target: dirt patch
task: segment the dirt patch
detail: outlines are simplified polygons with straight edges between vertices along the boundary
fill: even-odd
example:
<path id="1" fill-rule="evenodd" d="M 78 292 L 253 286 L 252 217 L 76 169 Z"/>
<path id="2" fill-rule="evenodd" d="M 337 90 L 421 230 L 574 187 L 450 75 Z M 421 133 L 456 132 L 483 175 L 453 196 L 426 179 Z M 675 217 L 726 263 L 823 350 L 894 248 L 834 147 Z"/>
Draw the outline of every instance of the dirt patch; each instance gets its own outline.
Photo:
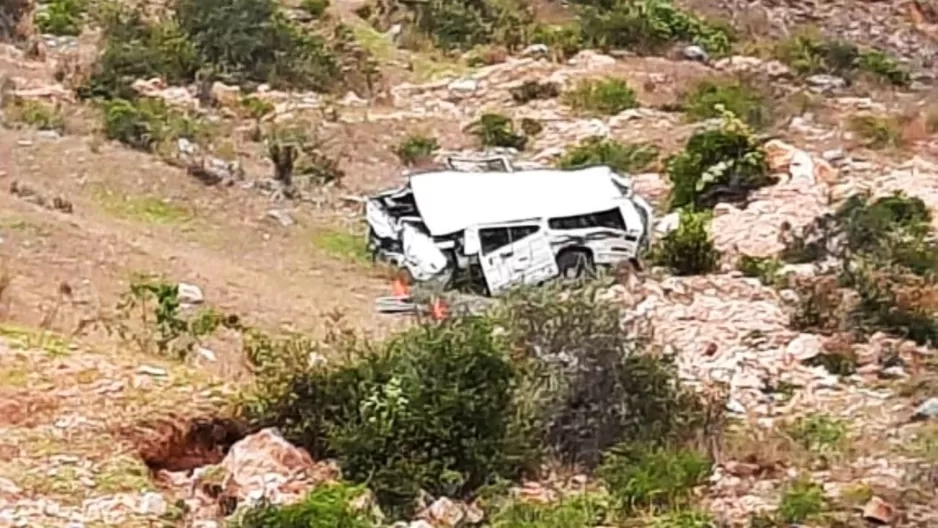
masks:
<path id="1" fill-rule="evenodd" d="M 150 470 L 155 473 L 162 470 L 174 472 L 187 471 L 208 465 L 220 463 L 231 446 L 249 434 L 250 430 L 245 424 L 233 418 L 219 417 L 210 417 L 191 419 L 175 417 L 168 417 L 161 420 L 142 423 L 120 431 L 119 436 L 125 438 L 133 444 L 139 456 Z"/>
<path id="2" fill-rule="evenodd" d="M 56 410 L 58 406 L 55 400 L 46 398 L 36 394 L 32 394 L 27 390 L 11 390 L 4 388 L 0 388 L 0 427 L 18 426 L 25 427 L 34 427 L 44 419 L 47 415 Z"/>

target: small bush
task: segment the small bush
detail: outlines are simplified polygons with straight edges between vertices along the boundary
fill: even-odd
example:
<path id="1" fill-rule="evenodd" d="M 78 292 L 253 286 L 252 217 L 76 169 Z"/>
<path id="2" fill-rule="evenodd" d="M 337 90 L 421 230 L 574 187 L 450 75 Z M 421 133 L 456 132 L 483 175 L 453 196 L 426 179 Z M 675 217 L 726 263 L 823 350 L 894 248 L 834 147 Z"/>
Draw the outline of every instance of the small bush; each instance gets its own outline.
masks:
<path id="1" fill-rule="evenodd" d="M 517 133 L 511 119 L 501 114 L 486 113 L 482 115 L 479 119 L 469 125 L 466 131 L 477 137 L 482 147 L 494 147 L 513 148 L 520 151 L 524 150 L 529 138 L 522 134 Z"/>
<path id="2" fill-rule="evenodd" d="M 281 506 L 266 504 L 248 510 L 233 523 L 235 528 L 371 528 L 376 525 L 368 515 L 353 508 L 350 503 L 363 494 L 365 489 L 341 484 L 319 485 L 299 503 Z"/>
<path id="3" fill-rule="evenodd" d="M 306 131 L 310 129 L 303 123 L 276 124 L 267 134 L 265 140 L 268 151 L 268 156 L 274 166 L 274 179 L 283 184 L 288 193 L 293 193 L 296 176 L 301 177 L 306 184 L 319 185 L 340 184 L 345 175 L 344 171 L 340 168 L 338 160 L 326 154 L 323 149 L 324 143 Z"/>
<path id="4" fill-rule="evenodd" d="M 611 450 L 606 456 L 597 473 L 624 513 L 631 514 L 640 511 L 662 511 L 678 509 L 688 504 L 694 488 L 704 483 L 711 472 L 711 462 L 696 451 L 683 449 L 643 448 L 626 445 Z"/>
<path id="5" fill-rule="evenodd" d="M 668 207 L 673 210 L 688 205 L 698 208 L 709 209 L 720 201 L 744 202 L 751 191 L 775 183 L 769 172 L 765 154 L 747 126 L 734 115 L 721 108 L 722 114 L 720 126 L 697 131 L 688 141 L 683 151 L 673 155 L 666 160 L 666 170 L 672 186 Z"/>
<path id="6" fill-rule="evenodd" d="M 576 110 L 590 114 L 603 115 L 615 115 L 625 110 L 637 107 L 638 103 L 634 92 L 623 79 L 608 78 L 607 79 L 582 81 L 572 90 L 564 94 L 564 102 Z"/>
<path id="7" fill-rule="evenodd" d="M 524 104 L 533 100 L 554 98 L 559 96 L 560 92 L 560 88 L 556 83 L 550 82 L 541 82 L 534 80 L 529 80 L 518 86 L 511 89 L 510 92 L 514 101 L 520 104 Z"/>
<path id="8" fill-rule="evenodd" d="M 722 116 L 721 107 L 731 112 L 756 129 L 768 127 L 772 122 L 772 110 L 768 99 L 765 94 L 746 84 L 736 81 L 715 81 L 705 80 L 696 85 L 692 91 L 685 95 L 683 102 L 684 109 L 688 117 L 694 120 L 703 120 Z"/>
<path id="9" fill-rule="evenodd" d="M 626 49 L 644 54 L 655 54 L 678 42 L 685 42 L 699 45 L 713 55 L 719 56 L 730 52 L 735 39 L 732 31 L 728 25 L 715 24 L 676 7 L 672 2 L 665 0 L 642 0 L 638 1 L 616 0 L 579 0 L 582 35 L 585 47 Z"/>
<path id="10" fill-rule="evenodd" d="M 775 284 L 778 278 L 778 273 L 783 264 L 777 259 L 768 257 L 759 258 L 746 255 L 742 255 L 737 265 L 737 269 L 742 272 L 744 276 L 748 277 L 757 278 L 765 285 L 771 285 Z"/>
<path id="11" fill-rule="evenodd" d="M 904 146 L 904 139 L 902 135 L 901 125 L 898 119 L 889 117 L 880 117 L 869 115 L 851 116 L 848 121 L 848 128 L 864 140 L 864 146 L 871 149 L 898 148 Z"/>
<path id="12" fill-rule="evenodd" d="M 41 33 L 62 36 L 78 36 L 82 30 L 83 17 L 86 7 L 83 0 L 54 0 L 44 5 L 44 9 L 38 11 L 34 17 L 34 23 Z"/>
<path id="13" fill-rule="evenodd" d="M 806 479 L 799 479 L 785 488 L 776 513 L 778 519 L 787 524 L 801 524 L 823 513 L 826 508 L 826 501 L 824 495 L 823 488 L 818 484 Z"/>
<path id="14" fill-rule="evenodd" d="M 871 49 L 861 50 L 854 44 L 845 41 L 825 39 L 815 32 L 806 31 L 776 45 L 775 57 L 787 64 L 796 72 L 803 75 L 826 74 L 839 76 L 849 81 L 854 79 L 859 75 L 867 75 L 892 85 L 903 87 L 911 84 L 911 78 L 907 70 L 881 50 Z"/>
<path id="15" fill-rule="evenodd" d="M 824 414 L 811 414 L 797 419 L 793 423 L 786 427 L 786 431 L 791 438 L 800 444 L 806 450 L 819 453 L 839 449 L 846 437 L 847 431 L 845 424 Z"/>
<path id="16" fill-rule="evenodd" d="M 692 510 L 681 510 L 679 511 L 671 512 L 659 517 L 655 518 L 651 525 L 651 528 L 716 528 L 717 524 L 709 513 Z"/>
<path id="17" fill-rule="evenodd" d="M 419 160 L 430 157 L 439 149 L 439 144 L 435 138 L 417 134 L 409 136 L 393 150 L 404 165 L 410 166 Z"/>
<path id="18" fill-rule="evenodd" d="M 152 98 L 141 98 L 133 102 L 121 99 L 107 101 L 104 105 L 104 133 L 107 138 L 117 140 L 135 149 L 150 152 L 178 138 L 197 139 L 201 133 L 199 125 L 180 112 L 169 107 L 162 99 Z"/>
<path id="19" fill-rule="evenodd" d="M 14 97 L 4 103 L 4 121 L 11 123 L 21 123 L 38 128 L 40 130 L 53 130 L 64 133 L 66 122 L 58 103 L 51 105 L 36 100 Z"/>
<path id="20" fill-rule="evenodd" d="M 552 25 L 536 24 L 531 32 L 530 43 L 547 45 L 554 61 L 559 62 L 567 60 L 583 49 L 583 34 L 578 23 L 569 23 L 564 25 Z"/>
<path id="21" fill-rule="evenodd" d="M 568 149 L 557 163 L 558 167 L 564 169 L 575 169 L 599 165 L 606 165 L 622 175 L 641 171 L 646 169 L 658 158 L 658 149 L 653 146 L 642 144 L 624 144 L 598 136 L 585 138 L 578 144 Z"/>
<path id="22" fill-rule="evenodd" d="M 653 249 L 651 255 L 651 260 L 657 265 L 666 267 L 677 275 L 693 275 L 711 273 L 719 268 L 720 254 L 714 246 L 707 229 L 710 218 L 708 213 L 695 213 L 689 210 L 682 210 L 680 214 L 680 224 L 678 228 L 664 236 Z"/>

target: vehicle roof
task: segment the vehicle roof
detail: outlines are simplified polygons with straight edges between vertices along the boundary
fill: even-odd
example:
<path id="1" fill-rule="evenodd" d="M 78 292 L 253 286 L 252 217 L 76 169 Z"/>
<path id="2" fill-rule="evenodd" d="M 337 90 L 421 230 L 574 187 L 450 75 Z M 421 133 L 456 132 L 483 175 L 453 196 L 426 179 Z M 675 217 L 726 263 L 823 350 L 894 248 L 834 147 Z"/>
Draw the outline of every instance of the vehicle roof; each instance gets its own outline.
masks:
<path id="1" fill-rule="evenodd" d="M 460 231 L 472 225 L 510 222 L 524 219 L 583 214 L 615 207 L 614 200 L 623 200 L 623 195 L 612 179 L 613 171 L 605 165 L 577 170 L 564 170 L 550 169 L 509 172 L 492 172 L 470 173 L 454 171 L 444 171 L 415 174 L 410 177 L 410 185 L 420 214 L 431 235 L 438 236 Z"/>

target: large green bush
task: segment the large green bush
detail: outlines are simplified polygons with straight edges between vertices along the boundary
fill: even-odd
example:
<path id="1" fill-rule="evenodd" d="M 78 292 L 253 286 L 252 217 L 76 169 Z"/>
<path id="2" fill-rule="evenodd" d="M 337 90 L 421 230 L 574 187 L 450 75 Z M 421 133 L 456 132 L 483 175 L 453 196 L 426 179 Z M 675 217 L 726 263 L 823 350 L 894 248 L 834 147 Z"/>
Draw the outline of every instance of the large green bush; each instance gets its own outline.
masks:
<path id="1" fill-rule="evenodd" d="M 767 94 L 749 84 L 736 80 L 703 80 L 684 96 L 682 104 L 688 117 L 694 120 L 701 120 L 718 117 L 722 115 L 720 108 L 727 110 L 738 116 L 751 126 L 758 129 L 768 127 L 772 121 L 772 109 Z"/>
<path id="2" fill-rule="evenodd" d="M 672 185 L 669 203 L 669 208 L 673 210 L 689 205 L 697 209 L 708 209 L 720 202 L 743 202 L 753 190 L 775 183 L 776 179 L 770 175 L 766 157 L 757 140 L 746 125 L 732 113 L 720 108 L 722 115 L 720 125 L 699 130 L 688 141 L 684 149 L 666 160 L 666 171 Z"/>
<path id="3" fill-rule="evenodd" d="M 134 79 L 158 76 L 170 83 L 194 82 L 198 74 L 212 76 L 230 83 L 269 83 L 273 85 L 323 90 L 333 86 L 340 77 L 339 61 L 322 38 L 311 32 L 303 30 L 285 18 L 273 0 L 175 0 L 170 15 L 155 19 L 139 9 L 112 7 L 104 10 L 99 18 L 103 29 L 104 49 L 85 84 L 78 89 L 81 97 L 130 98 L 136 95 L 129 85 Z"/>
<path id="4" fill-rule="evenodd" d="M 462 496 L 498 476 L 515 478 L 525 462 L 524 438 L 514 438 L 511 423 L 516 415 L 514 395 L 515 371 L 501 341 L 494 335 L 492 322 L 480 317 L 455 318 L 439 325 L 423 325 L 370 348 L 347 343 L 345 352 L 354 355 L 345 364 L 329 369 L 279 369 L 259 380 L 265 389 L 246 408 L 249 417 L 258 423 L 278 425 L 288 439 L 310 451 L 314 457 L 337 457 L 345 477 L 357 482 L 367 482 L 383 508 L 393 515 L 409 514 L 420 489 L 435 495 Z"/>

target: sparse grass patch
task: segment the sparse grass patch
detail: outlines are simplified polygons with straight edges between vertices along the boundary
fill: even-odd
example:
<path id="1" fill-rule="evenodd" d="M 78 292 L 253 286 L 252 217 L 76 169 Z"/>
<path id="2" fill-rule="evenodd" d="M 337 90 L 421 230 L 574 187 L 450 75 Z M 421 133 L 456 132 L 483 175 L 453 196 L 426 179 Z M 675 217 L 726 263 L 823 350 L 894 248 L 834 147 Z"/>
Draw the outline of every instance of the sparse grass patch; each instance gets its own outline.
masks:
<path id="1" fill-rule="evenodd" d="M 267 131 L 263 133 L 267 149 L 268 156 L 274 167 L 274 179 L 283 185 L 283 192 L 286 197 L 294 197 L 296 190 L 295 181 L 299 176 L 302 186 L 340 184 L 345 175 L 339 164 L 339 160 L 325 153 L 325 144 L 320 135 L 320 130 L 303 122 L 276 123 Z"/>
<path id="2" fill-rule="evenodd" d="M 58 103 L 54 104 L 49 104 L 36 100 L 14 97 L 4 100 L 2 120 L 6 124 L 22 123 L 43 130 L 53 130 L 61 133 L 65 131 L 66 123 L 62 110 Z"/>
<path id="3" fill-rule="evenodd" d="M 730 111 L 755 129 L 767 128 L 773 121 L 773 113 L 769 99 L 765 93 L 751 85 L 737 80 L 704 80 L 699 83 L 683 97 L 682 105 L 688 117 L 694 121 L 720 117 L 723 113 L 720 108 Z"/>
<path id="4" fill-rule="evenodd" d="M 566 104 L 578 112 L 595 115 L 615 115 L 625 110 L 637 107 L 638 103 L 634 90 L 622 79 L 613 78 L 580 81 L 573 89 L 563 93 L 563 99 Z"/>
<path id="5" fill-rule="evenodd" d="M 81 33 L 86 6 L 85 0 L 51 0 L 39 9 L 34 16 L 34 24 L 41 33 L 59 36 L 77 36 Z"/>
<path id="6" fill-rule="evenodd" d="M 694 275 L 710 273 L 718 269 L 721 254 L 714 246 L 709 234 L 708 229 L 711 214 L 704 212 L 694 212 L 690 210 L 681 210 L 680 215 L 680 223 L 677 229 L 668 233 L 653 246 L 649 259 L 657 265 L 665 267 L 677 275 Z"/>
<path id="7" fill-rule="evenodd" d="M 511 501 L 501 506 L 492 514 L 489 526 L 493 528 L 583 528 L 607 524 L 613 514 L 609 497 L 590 494 L 584 494 L 565 499 L 553 504 L 528 503 L 517 501 Z"/>
<path id="8" fill-rule="evenodd" d="M 598 165 L 607 165 L 620 174 L 627 174 L 641 171 L 646 169 L 658 158 L 659 152 L 656 147 L 645 144 L 625 144 L 598 136 L 583 139 L 579 144 L 569 147 L 557 163 L 558 168 L 569 169 L 575 169 Z"/>
<path id="9" fill-rule="evenodd" d="M 60 356 L 67 355 L 69 350 L 69 343 L 61 336 L 53 332 L 46 330 L 40 330 L 27 328 L 9 323 L 0 324 L 0 337 L 6 339 L 13 348 L 42 350 L 54 356 Z"/>
<path id="10" fill-rule="evenodd" d="M 855 115 L 848 118 L 848 129 L 859 136 L 863 141 L 864 146 L 872 149 L 901 148 L 905 143 L 902 131 L 902 125 L 899 119 L 894 117 L 884 117 L 869 115 Z"/>
<path id="11" fill-rule="evenodd" d="M 319 230 L 313 234 L 313 244 L 317 251 L 321 251 L 335 258 L 358 263 L 365 263 L 369 261 L 369 255 L 365 238 L 362 234 L 331 229 L 329 230 Z"/>
<path id="12" fill-rule="evenodd" d="M 410 166 L 422 159 L 430 158 L 440 147 L 436 138 L 418 134 L 412 134 L 394 148 L 394 152 L 405 166 Z"/>
<path id="13" fill-rule="evenodd" d="M 119 217 L 148 224 L 163 225 L 178 225 L 187 223 L 195 217 L 194 212 L 187 207 L 169 200 L 155 197 L 139 196 L 120 196 L 108 190 L 100 189 L 94 195 L 99 204 L 108 212 Z"/>

